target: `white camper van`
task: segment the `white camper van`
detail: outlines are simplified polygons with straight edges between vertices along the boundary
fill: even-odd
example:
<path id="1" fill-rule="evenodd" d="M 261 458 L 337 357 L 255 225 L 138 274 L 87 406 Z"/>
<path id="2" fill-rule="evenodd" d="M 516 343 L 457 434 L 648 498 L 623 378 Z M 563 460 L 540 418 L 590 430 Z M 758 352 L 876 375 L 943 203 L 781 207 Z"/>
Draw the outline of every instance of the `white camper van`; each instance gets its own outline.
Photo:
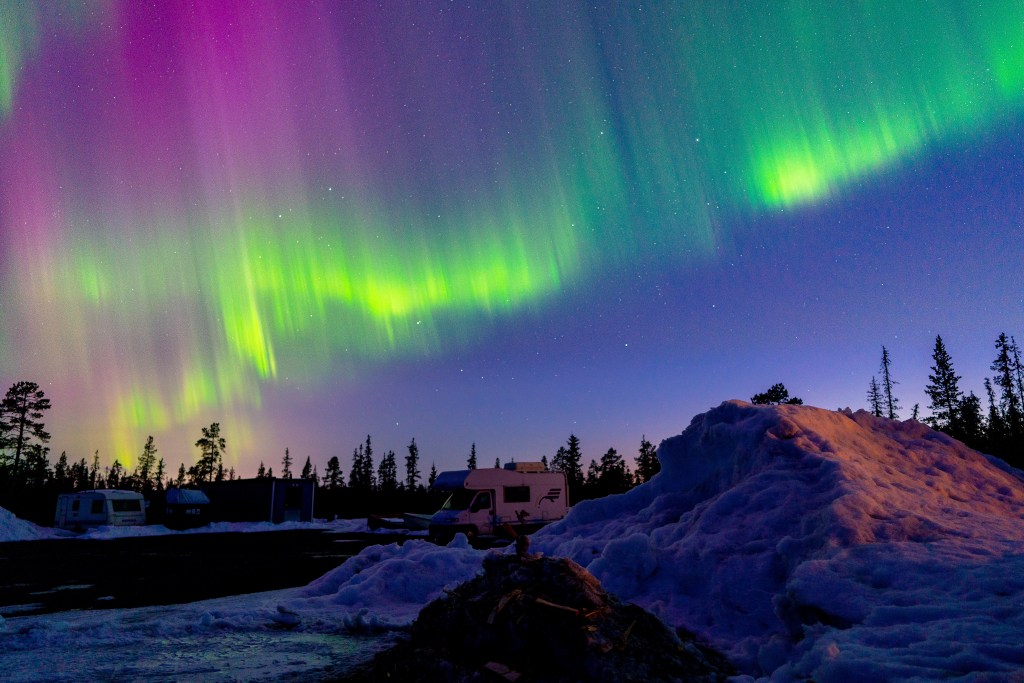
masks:
<path id="1" fill-rule="evenodd" d="M 114 489 L 108 490 L 95 490 L 59 495 L 57 504 L 54 527 L 79 531 L 98 526 L 145 525 L 145 502 L 141 493 Z"/>
<path id="2" fill-rule="evenodd" d="M 472 538 L 481 535 L 501 535 L 503 531 L 510 529 L 517 533 L 529 533 L 547 524 L 565 518 L 569 507 L 565 473 L 549 471 L 539 462 L 508 463 L 504 468 L 464 470 L 440 473 L 434 483 L 434 489 L 450 489 L 452 493 L 441 509 L 430 520 L 429 531 L 431 538 L 448 539 L 461 532 Z"/>

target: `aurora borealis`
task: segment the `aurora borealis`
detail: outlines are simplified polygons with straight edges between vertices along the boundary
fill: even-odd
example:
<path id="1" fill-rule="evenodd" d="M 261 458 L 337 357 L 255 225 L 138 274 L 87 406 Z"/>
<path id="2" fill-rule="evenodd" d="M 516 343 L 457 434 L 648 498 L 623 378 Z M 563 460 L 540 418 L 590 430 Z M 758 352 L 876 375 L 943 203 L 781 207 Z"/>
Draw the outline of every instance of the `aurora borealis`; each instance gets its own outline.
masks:
<path id="1" fill-rule="evenodd" d="M 200 425 L 222 423 L 233 465 L 251 475 L 260 459 L 274 465 L 285 447 L 318 463 L 346 454 L 368 434 L 396 452 L 415 436 L 426 462 L 455 468 L 475 441 L 483 457 L 534 459 L 575 431 L 594 449 L 616 446 L 631 456 L 642 432 L 657 440 L 681 431 L 693 413 L 729 397 L 745 398 L 779 380 L 810 403 L 860 406 L 882 342 L 894 352 L 910 405 L 926 379 L 929 345 L 940 332 L 976 392 L 997 332 L 1024 333 L 1020 284 L 1024 113 L 1024 5 L 1018 2 L 688 3 L 485 3 L 0 1 L 0 381 L 36 380 L 55 404 L 48 421 L 54 451 L 132 463 L 150 433 L 170 466 L 192 462 Z"/>

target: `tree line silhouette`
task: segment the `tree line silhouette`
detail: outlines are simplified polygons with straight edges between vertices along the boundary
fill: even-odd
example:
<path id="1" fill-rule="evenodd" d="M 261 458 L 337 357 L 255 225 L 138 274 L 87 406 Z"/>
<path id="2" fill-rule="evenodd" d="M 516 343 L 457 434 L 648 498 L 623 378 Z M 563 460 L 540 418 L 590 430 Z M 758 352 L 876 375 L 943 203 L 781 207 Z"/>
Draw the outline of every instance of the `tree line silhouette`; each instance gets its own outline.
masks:
<path id="1" fill-rule="evenodd" d="M 133 470 L 129 470 L 116 459 L 109 466 L 101 467 L 99 451 L 94 452 L 91 460 L 71 461 L 63 451 L 52 468 L 49 459 L 49 433 L 45 431 L 44 414 L 52 405 L 35 382 L 16 381 L 0 404 L 0 506 L 39 524 L 51 524 L 57 495 L 84 490 L 115 488 L 139 491 L 151 502 L 162 503 L 165 490 L 172 487 L 199 487 L 208 482 L 230 481 L 239 478 L 233 467 L 226 469 L 223 462 L 228 443 L 217 421 L 201 429 L 201 436 L 194 444 L 198 451 L 197 461 L 189 467 L 180 462 L 176 476 L 169 475 L 152 436 L 147 437 Z M 322 477 L 309 457 L 297 475 L 293 473 L 294 461 L 288 447 L 281 460 L 278 478 L 311 480 L 317 488 L 315 513 L 318 517 L 363 516 L 371 512 L 434 511 L 440 506 L 446 494 L 431 490 L 438 473 L 433 462 L 425 481 L 420 469 L 419 448 L 414 438 L 407 444 L 403 473 L 400 477 L 397 454 L 388 449 L 377 463 L 371 435 L 353 450 L 347 480 L 337 455 L 329 457 Z M 592 459 L 584 475 L 580 439 L 572 434 L 551 459 L 550 468 L 566 472 L 572 501 L 622 492 L 649 479 L 661 469 L 654 446 L 644 437 L 631 470 L 624 457 L 611 447 L 598 460 Z M 255 477 L 275 478 L 273 466 L 267 468 L 261 460 Z M 472 443 L 465 467 L 477 469 L 476 443 Z M 547 455 L 540 459 L 548 467 Z M 495 467 L 501 467 L 500 459 L 495 459 Z"/>
<path id="2" fill-rule="evenodd" d="M 189 468 L 180 463 L 176 476 L 170 476 L 151 435 L 146 440 L 133 470 L 127 470 L 116 458 L 110 466 L 101 468 L 99 452 L 73 462 L 63 451 L 52 467 L 49 460 L 49 434 L 42 419 L 51 406 L 44 392 L 33 382 L 21 381 L 13 383 L 0 404 L 0 506 L 43 525 L 51 523 L 56 499 L 61 493 L 100 488 L 119 488 L 140 491 L 150 500 L 161 500 L 166 487 L 200 486 L 204 483 L 239 478 L 233 467 L 225 469 L 223 459 L 228 443 L 217 421 L 202 429 L 197 442 L 198 458 Z M 994 374 L 983 379 L 987 408 L 973 391 L 965 393 L 941 336 L 936 336 L 930 373 L 925 388 L 930 414 L 921 421 L 977 450 L 999 457 L 1017 468 L 1024 467 L 1024 366 L 1016 339 L 1001 332 L 995 342 L 995 358 L 990 367 Z M 443 495 L 431 490 L 438 473 L 433 462 L 425 479 L 421 474 L 419 448 L 413 437 L 403 458 L 404 473 L 400 473 L 397 454 L 387 449 L 376 463 L 372 439 L 369 435 L 352 452 L 347 479 L 338 455 L 329 458 L 322 476 L 308 456 L 297 476 L 293 472 L 294 461 L 287 447 L 281 460 L 278 478 L 312 480 L 317 488 L 316 516 L 362 516 L 372 512 L 432 511 L 443 501 Z M 565 472 L 572 502 L 620 493 L 653 477 L 661 469 L 654 445 L 643 436 L 631 466 L 615 448 L 608 449 L 585 468 L 580 439 L 572 433 L 550 459 L 545 455 L 539 459 L 550 469 Z M 867 394 L 869 410 L 877 416 L 897 420 L 902 407 L 896 395 L 891 356 L 884 345 L 878 375 L 871 377 Z M 792 397 L 781 383 L 751 397 L 754 404 L 802 404 L 802 399 Z M 474 442 L 466 459 L 466 469 L 477 469 L 479 456 Z M 275 477 L 274 470 L 260 462 L 256 477 Z M 919 406 L 913 406 L 911 418 L 919 419 Z M 502 467 L 498 457 L 493 466 Z"/>
<path id="3" fill-rule="evenodd" d="M 933 362 L 925 389 L 931 414 L 921 420 L 932 428 L 950 435 L 972 448 L 1000 458 L 1016 468 L 1024 468 L 1024 368 L 1019 347 L 1014 337 L 1000 332 L 995 342 L 995 357 L 990 366 L 993 375 L 983 379 L 987 405 L 972 391 L 965 393 L 960 384 L 962 377 L 956 373 L 951 356 L 940 334 L 936 336 L 932 356 Z M 867 394 L 868 406 L 874 415 L 898 420 L 901 406 L 895 395 L 895 384 L 891 372 L 891 358 L 883 345 L 879 377 L 872 376 Z M 912 419 L 919 419 L 919 405 L 912 408 Z"/>

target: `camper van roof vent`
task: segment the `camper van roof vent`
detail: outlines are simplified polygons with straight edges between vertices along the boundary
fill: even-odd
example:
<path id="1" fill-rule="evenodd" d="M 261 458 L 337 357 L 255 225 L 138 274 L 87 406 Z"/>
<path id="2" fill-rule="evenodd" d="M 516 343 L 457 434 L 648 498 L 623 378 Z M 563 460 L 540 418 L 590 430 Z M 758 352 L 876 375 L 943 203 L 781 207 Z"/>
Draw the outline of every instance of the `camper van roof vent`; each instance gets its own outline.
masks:
<path id="1" fill-rule="evenodd" d="M 535 473 L 545 472 L 546 468 L 542 462 L 512 462 L 504 464 L 504 469 L 509 471 Z"/>

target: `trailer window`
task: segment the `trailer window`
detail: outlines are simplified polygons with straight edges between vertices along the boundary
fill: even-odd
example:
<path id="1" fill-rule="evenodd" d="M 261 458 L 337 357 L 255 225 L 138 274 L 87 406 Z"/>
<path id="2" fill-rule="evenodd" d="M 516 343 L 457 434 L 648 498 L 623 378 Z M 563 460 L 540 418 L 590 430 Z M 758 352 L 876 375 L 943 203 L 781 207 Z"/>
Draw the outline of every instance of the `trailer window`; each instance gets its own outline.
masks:
<path id="1" fill-rule="evenodd" d="M 92 501 L 91 506 L 91 514 L 102 514 L 104 511 L 104 499 L 97 499 Z"/>
<path id="2" fill-rule="evenodd" d="M 506 503 L 529 503 L 531 499 L 530 486 L 505 486 L 503 489 L 503 501 Z"/>
<path id="3" fill-rule="evenodd" d="M 112 501 L 113 511 L 116 512 L 139 512 L 142 510 L 141 501 L 137 499 L 116 499 Z"/>

